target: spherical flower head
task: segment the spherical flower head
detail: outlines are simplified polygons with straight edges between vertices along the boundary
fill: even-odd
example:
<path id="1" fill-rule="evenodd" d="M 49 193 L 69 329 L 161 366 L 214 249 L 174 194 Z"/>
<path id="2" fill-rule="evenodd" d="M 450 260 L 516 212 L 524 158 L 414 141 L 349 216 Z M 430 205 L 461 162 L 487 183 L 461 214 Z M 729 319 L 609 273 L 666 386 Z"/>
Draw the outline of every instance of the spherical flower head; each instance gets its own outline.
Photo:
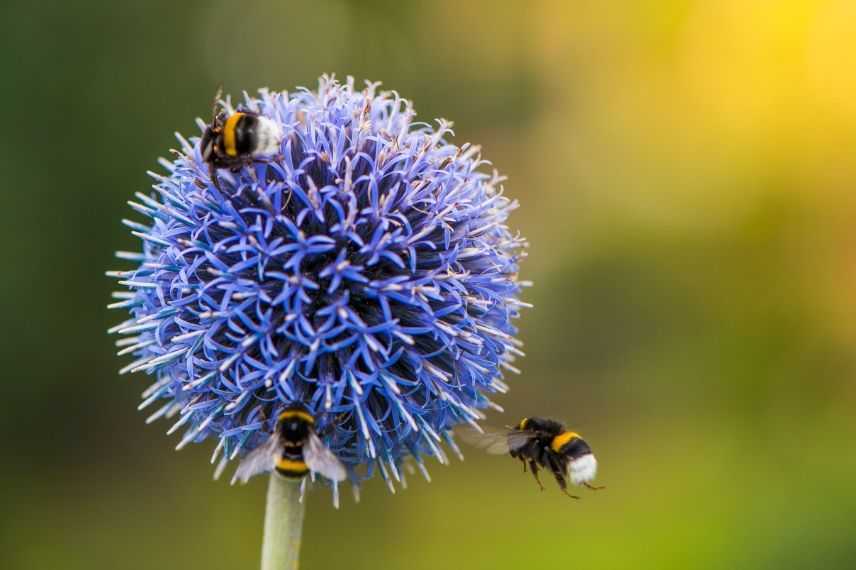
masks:
<path id="1" fill-rule="evenodd" d="M 155 378 L 140 407 L 161 402 L 149 421 L 164 417 L 178 419 L 169 432 L 185 430 L 178 447 L 215 437 L 224 459 L 234 459 L 263 443 L 272 433 L 280 410 L 299 404 L 316 417 L 319 436 L 347 468 L 355 483 L 379 470 L 386 480 L 401 479 L 400 463 L 410 456 L 421 469 L 426 454 L 445 462 L 444 443 L 457 451 L 450 432 L 454 425 L 479 421 L 492 393 L 506 391 L 502 371 L 520 353 L 512 322 L 521 308 L 518 264 L 525 241 L 510 232 L 505 221 L 516 204 L 503 195 L 500 177 L 480 158 L 478 146 L 451 144 L 449 123 L 415 123 L 412 105 L 393 92 L 378 92 L 376 83 L 359 90 L 324 76 L 317 91 L 261 92 L 236 107 L 276 121 L 283 134 L 278 153 L 248 161 L 235 169 L 215 169 L 216 182 L 200 153 L 199 137 L 183 138 L 173 161 L 161 160 L 167 174 L 155 175 L 154 192 L 129 203 L 146 222 L 124 221 L 142 242 L 142 253 L 118 252 L 118 257 L 134 262 L 134 269 L 110 273 L 129 290 L 116 293 L 114 307 L 129 309 L 131 318 L 111 330 L 129 336 L 118 341 L 120 352 L 137 358 L 122 371 L 143 371 Z"/>

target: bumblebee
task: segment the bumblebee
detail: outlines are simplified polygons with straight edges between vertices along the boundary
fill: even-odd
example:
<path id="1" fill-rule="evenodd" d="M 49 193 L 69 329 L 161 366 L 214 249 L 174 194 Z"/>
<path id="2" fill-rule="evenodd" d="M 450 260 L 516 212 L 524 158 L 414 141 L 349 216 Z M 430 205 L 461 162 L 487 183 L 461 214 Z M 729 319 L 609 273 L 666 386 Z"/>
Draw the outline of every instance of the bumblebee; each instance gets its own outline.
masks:
<path id="1" fill-rule="evenodd" d="M 281 128 L 276 122 L 259 114 L 247 111 L 239 111 L 229 114 L 221 108 L 218 112 L 218 102 L 223 90 L 219 89 L 212 105 L 212 121 L 206 128 L 200 141 L 201 158 L 208 164 L 211 181 L 219 188 L 216 169 L 227 168 L 236 171 L 242 166 L 260 157 L 277 153 L 283 137 Z"/>
<path id="2" fill-rule="evenodd" d="M 593 490 L 599 490 L 605 487 L 591 485 L 597 473 L 597 461 L 588 443 L 577 433 L 569 430 L 560 422 L 554 420 L 536 417 L 522 419 L 516 426 L 507 428 L 504 433 L 483 434 L 468 437 L 475 444 L 485 448 L 488 453 L 501 454 L 507 453 L 523 463 L 524 472 L 529 468 L 540 488 L 544 489 L 539 476 L 539 469 L 543 468 L 553 474 L 562 492 L 571 498 L 580 499 L 568 492 L 568 479 L 573 484 Z"/>
<path id="3" fill-rule="evenodd" d="M 344 465 L 323 443 L 315 431 L 315 419 L 303 406 L 295 406 L 284 409 L 279 415 L 274 431 L 267 441 L 255 449 L 242 460 L 231 482 L 240 481 L 245 484 L 254 475 L 273 470 L 284 476 L 292 478 L 302 478 L 310 472 L 318 473 L 331 480 L 343 481 L 347 475 Z"/>

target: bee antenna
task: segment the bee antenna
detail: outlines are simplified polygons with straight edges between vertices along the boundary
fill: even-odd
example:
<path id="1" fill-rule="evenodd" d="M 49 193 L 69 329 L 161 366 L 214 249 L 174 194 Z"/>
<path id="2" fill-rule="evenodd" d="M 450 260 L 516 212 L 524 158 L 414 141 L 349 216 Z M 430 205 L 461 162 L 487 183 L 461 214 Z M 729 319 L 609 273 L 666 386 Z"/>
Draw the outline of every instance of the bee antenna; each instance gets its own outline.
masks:
<path id="1" fill-rule="evenodd" d="M 214 97 L 212 101 L 212 124 L 216 120 L 218 103 L 222 97 L 223 89 L 223 83 L 221 82 L 218 86 L 217 90 Z"/>

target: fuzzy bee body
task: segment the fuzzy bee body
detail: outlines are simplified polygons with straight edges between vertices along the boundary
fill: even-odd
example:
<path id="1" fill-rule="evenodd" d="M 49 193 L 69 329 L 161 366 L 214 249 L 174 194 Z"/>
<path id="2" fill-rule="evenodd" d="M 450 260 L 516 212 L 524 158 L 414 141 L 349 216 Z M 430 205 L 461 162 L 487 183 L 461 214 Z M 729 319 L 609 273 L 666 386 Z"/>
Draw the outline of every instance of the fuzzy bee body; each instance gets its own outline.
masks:
<path id="1" fill-rule="evenodd" d="M 539 467 L 552 472 L 561 490 L 567 495 L 568 478 L 572 484 L 598 489 L 589 483 L 595 478 L 597 470 L 597 461 L 589 445 L 578 433 L 567 430 L 562 423 L 549 419 L 534 417 L 522 419 L 518 425 L 508 433 L 509 454 L 524 463 L 524 469 L 528 466 L 540 487 L 541 483 L 538 474 Z"/>
<path id="2" fill-rule="evenodd" d="M 309 470 L 304 459 L 304 447 L 314 426 L 314 418 L 301 409 L 290 409 L 280 413 L 277 429 L 282 445 L 282 449 L 274 465 L 277 472 L 287 477 L 300 478 L 306 475 Z"/>
<path id="3" fill-rule="evenodd" d="M 315 418 L 301 406 L 294 406 L 285 409 L 279 414 L 275 428 L 268 440 L 255 449 L 242 460 L 232 480 L 244 483 L 254 475 L 273 470 L 286 477 L 301 479 L 310 472 L 318 473 L 331 480 L 342 481 L 348 476 L 344 466 L 339 460 L 323 443 L 315 431 Z"/>
<path id="4" fill-rule="evenodd" d="M 597 461 L 588 443 L 577 433 L 569 430 L 560 422 L 545 418 L 531 417 L 522 419 L 516 426 L 508 428 L 506 432 L 471 435 L 467 438 L 475 444 L 485 448 L 490 453 L 507 453 L 512 457 L 521 461 L 525 470 L 530 470 L 539 485 L 543 490 L 538 471 L 544 469 L 552 473 L 563 493 L 575 499 L 580 498 L 568 492 L 568 482 L 594 490 L 598 490 L 603 488 L 591 484 L 597 474 Z"/>
<path id="5" fill-rule="evenodd" d="M 217 168 L 227 168 L 235 170 L 257 158 L 277 154 L 283 137 L 281 128 L 276 122 L 262 115 L 247 111 L 237 111 L 230 114 L 223 111 L 217 112 L 217 105 L 220 95 L 219 90 L 212 109 L 213 120 L 206 128 L 200 141 L 200 153 L 203 160 L 208 164 L 212 182 L 219 185 L 216 175 Z"/>

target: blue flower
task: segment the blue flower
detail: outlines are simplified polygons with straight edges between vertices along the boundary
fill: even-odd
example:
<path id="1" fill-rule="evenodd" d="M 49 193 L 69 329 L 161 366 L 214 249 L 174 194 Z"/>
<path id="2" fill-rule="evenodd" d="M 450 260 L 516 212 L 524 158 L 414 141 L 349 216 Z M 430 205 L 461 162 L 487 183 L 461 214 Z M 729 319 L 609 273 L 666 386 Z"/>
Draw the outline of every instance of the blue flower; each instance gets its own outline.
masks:
<path id="1" fill-rule="evenodd" d="M 142 242 L 142 252 L 117 252 L 119 258 L 133 262 L 134 269 L 110 272 L 126 290 L 114 293 L 113 307 L 129 310 L 131 318 L 110 330 L 127 336 L 117 342 L 121 353 L 137 357 L 120 372 L 144 371 L 154 378 L 139 408 L 160 404 L 148 421 L 163 417 L 177 419 L 168 433 L 184 430 L 178 448 L 213 437 L 219 441 L 214 458 L 233 459 L 263 443 L 274 428 L 278 410 L 299 402 L 316 417 L 322 439 L 347 467 L 354 483 L 379 470 L 389 484 L 401 478 L 401 462 L 410 456 L 425 474 L 422 457 L 433 456 L 445 463 L 444 444 L 458 452 L 450 433 L 454 425 L 479 421 L 492 393 L 506 391 L 502 373 L 520 353 L 512 322 L 522 306 L 517 272 L 525 241 L 509 231 L 505 221 L 516 203 L 503 196 L 500 175 L 486 172 L 477 146 L 450 144 L 450 124 L 441 120 L 434 126 L 415 122 L 412 104 L 394 92 L 377 92 L 377 83 L 355 90 L 352 78 L 343 84 L 324 76 L 317 92 L 260 92 L 258 97 L 246 96 L 238 109 L 253 111 L 278 122 L 283 134 L 280 153 L 237 170 L 218 169 L 219 186 L 213 184 L 199 150 L 199 137 L 182 138 L 174 161 L 160 160 L 167 174 L 154 174 L 153 194 L 138 193 L 130 205 L 146 222 L 123 221 Z"/>

